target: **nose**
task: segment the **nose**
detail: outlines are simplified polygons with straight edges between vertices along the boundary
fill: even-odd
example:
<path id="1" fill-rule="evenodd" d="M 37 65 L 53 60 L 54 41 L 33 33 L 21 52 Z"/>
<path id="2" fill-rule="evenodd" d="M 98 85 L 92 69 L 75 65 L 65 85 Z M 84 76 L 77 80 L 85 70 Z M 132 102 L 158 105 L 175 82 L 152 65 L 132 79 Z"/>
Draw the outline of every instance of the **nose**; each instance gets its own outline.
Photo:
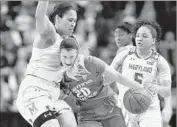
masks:
<path id="1" fill-rule="evenodd" d="M 74 20 L 71 24 L 72 28 L 74 28 L 76 24 L 76 22 Z"/>
<path id="2" fill-rule="evenodd" d="M 65 64 L 69 66 L 69 65 L 73 64 L 72 63 L 70 59 L 66 59 L 65 62 Z"/>

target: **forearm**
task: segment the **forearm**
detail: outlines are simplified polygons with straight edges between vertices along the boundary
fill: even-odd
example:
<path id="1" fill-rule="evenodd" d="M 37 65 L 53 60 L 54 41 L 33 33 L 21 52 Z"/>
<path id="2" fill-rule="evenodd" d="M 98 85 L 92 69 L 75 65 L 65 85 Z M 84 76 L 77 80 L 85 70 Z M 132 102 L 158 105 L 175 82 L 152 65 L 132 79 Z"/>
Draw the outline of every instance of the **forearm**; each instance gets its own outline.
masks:
<path id="1" fill-rule="evenodd" d="M 39 1 L 37 6 L 36 11 L 35 17 L 38 19 L 42 19 L 40 20 L 45 19 L 45 16 L 47 11 L 48 5 L 48 1 Z"/>
<path id="2" fill-rule="evenodd" d="M 48 1 L 39 1 L 37 7 L 35 16 L 36 20 L 36 29 L 39 34 L 43 34 L 47 27 L 47 21 L 46 16 L 47 18 L 46 14 L 48 5 Z"/>
<path id="3" fill-rule="evenodd" d="M 115 81 L 125 86 L 133 88 L 142 88 L 143 86 L 135 81 L 133 80 L 131 80 L 127 77 L 121 74 L 115 70 L 111 67 L 107 66 L 105 70 L 105 73 L 104 73 L 106 76 L 107 77 L 112 81 L 114 82 Z"/>
<path id="4" fill-rule="evenodd" d="M 167 86 L 163 86 L 157 85 L 156 88 L 158 92 L 158 94 L 165 98 L 165 97 L 169 97 L 171 93 L 171 88 Z"/>
<path id="5" fill-rule="evenodd" d="M 172 107 L 172 99 L 171 101 L 172 97 L 171 99 L 171 93 L 170 96 L 169 96 L 165 98 L 164 99 L 164 108 L 166 108 L 171 109 Z"/>
<path id="6" fill-rule="evenodd" d="M 123 75 L 120 75 L 120 73 L 117 79 L 117 83 L 118 82 L 123 85 L 131 88 L 141 88 L 144 86 L 140 84 L 133 80 L 131 80 Z"/>

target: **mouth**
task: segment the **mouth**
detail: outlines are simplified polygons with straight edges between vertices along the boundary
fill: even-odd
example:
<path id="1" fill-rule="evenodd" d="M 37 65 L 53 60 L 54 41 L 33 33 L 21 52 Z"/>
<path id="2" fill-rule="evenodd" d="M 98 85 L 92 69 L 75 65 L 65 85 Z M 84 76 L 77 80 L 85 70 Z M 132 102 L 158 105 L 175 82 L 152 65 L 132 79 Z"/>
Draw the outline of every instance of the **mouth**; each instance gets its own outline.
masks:
<path id="1" fill-rule="evenodd" d="M 144 43 L 141 42 L 137 42 L 137 45 L 140 46 Z"/>
<path id="2" fill-rule="evenodd" d="M 68 29 L 71 31 L 73 31 L 73 29 Z"/>
<path id="3" fill-rule="evenodd" d="M 73 64 L 64 64 L 67 66 L 71 66 Z"/>

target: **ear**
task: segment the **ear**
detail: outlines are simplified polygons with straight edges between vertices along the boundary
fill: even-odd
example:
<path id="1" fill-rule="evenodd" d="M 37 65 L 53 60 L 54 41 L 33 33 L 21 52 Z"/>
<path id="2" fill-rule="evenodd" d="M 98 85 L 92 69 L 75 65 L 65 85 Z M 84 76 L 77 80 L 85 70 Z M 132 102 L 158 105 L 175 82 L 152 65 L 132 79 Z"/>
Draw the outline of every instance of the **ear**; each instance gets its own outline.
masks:
<path id="1" fill-rule="evenodd" d="M 55 17 L 55 22 L 58 21 L 60 21 L 61 18 L 57 15 Z"/>
<path id="2" fill-rule="evenodd" d="M 133 36 L 130 32 L 129 35 L 129 39 L 132 40 Z"/>
<path id="3" fill-rule="evenodd" d="M 152 44 L 154 45 L 156 43 L 156 39 L 154 37 Z"/>

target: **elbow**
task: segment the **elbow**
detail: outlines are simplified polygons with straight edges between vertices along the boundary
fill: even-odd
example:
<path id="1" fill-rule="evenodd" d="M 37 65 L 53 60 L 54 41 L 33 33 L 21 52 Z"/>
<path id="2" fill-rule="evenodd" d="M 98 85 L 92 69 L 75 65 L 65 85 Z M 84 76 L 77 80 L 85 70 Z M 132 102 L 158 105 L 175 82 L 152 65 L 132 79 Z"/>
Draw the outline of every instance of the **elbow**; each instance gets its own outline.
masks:
<path id="1" fill-rule="evenodd" d="M 169 97 L 171 95 L 171 91 L 169 90 L 167 91 L 160 94 L 160 95 L 165 98 Z"/>
<path id="2" fill-rule="evenodd" d="M 170 93 L 164 93 L 163 96 L 165 98 L 169 97 L 170 95 Z"/>

